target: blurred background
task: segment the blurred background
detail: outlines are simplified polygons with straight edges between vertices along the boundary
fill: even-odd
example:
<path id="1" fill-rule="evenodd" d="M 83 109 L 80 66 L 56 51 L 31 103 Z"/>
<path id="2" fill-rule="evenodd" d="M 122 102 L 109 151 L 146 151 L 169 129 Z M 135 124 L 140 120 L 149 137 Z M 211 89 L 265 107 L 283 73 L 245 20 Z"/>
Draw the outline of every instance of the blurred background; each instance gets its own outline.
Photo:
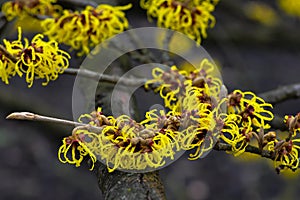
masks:
<path id="1" fill-rule="evenodd" d="M 68 75 L 62 75 L 55 81 L 49 83 L 47 87 L 43 87 L 38 80 L 29 90 L 24 79 L 16 77 L 10 80 L 10 85 L 0 84 L 0 199 L 20 200 L 53 199 L 62 200 L 71 199 L 75 200 L 84 199 L 88 200 L 101 199 L 102 195 L 97 185 L 96 176 L 84 165 L 79 168 L 66 164 L 60 163 L 57 158 L 57 151 L 63 137 L 70 135 L 72 127 L 65 127 L 46 123 L 22 121 L 8 121 L 4 119 L 9 113 L 17 111 L 28 111 L 40 114 L 72 120 L 72 90 L 75 77 Z M 277 0 L 271 1 L 225 0 L 218 4 L 214 13 L 218 24 L 212 29 L 208 30 L 208 38 L 203 41 L 202 45 L 208 52 L 220 67 L 224 82 L 230 91 L 237 89 L 253 91 L 258 94 L 288 84 L 299 83 L 300 65 L 300 16 L 292 15 L 280 7 Z M 188 152 L 171 165 L 161 170 L 161 176 L 164 183 L 168 199 L 177 200 L 185 199 L 192 200 L 241 199 L 245 200 L 256 199 L 272 200 L 287 199 L 298 199 L 300 192 L 300 172 L 276 174 L 271 161 L 254 156 L 245 154 L 237 158 L 224 152 L 212 151 L 209 155 L 198 161 L 188 161 Z M 122 4 L 132 2 L 134 6 L 131 10 L 127 12 L 130 24 L 134 27 L 155 26 L 155 23 L 148 23 L 146 16 L 146 11 L 140 8 L 138 1 L 122 1 Z M 300 110 L 300 100 L 294 99 L 274 105 L 274 112 L 280 116 L 287 114 L 297 114 Z M 16 24 L 24 22 L 10 22 L 1 29 L 0 38 L 16 38 Z M 72 60 L 71 65 L 79 67 L 82 57 Z"/>

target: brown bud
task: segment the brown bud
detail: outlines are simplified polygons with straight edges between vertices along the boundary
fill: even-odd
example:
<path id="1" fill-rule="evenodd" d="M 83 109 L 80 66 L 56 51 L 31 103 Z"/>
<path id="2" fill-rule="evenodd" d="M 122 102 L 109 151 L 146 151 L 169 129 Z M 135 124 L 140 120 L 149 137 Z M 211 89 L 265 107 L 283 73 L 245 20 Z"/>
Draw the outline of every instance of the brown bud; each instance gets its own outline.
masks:
<path id="1" fill-rule="evenodd" d="M 201 76 L 202 77 L 197 77 L 192 81 L 192 85 L 200 88 L 203 88 L 205 83 L 205 78 Z"/>
<path id="2" fill-rule="evenodd" d="M 143 139 L 140 137 L 136 137 L 131 139 L 130 138 L 130 143 L 134 146 L 135 146 Z"/>
<path id="3" fill-rule="evenodd" d="M 264 141 L 268 142 L 272 141 L 276 139 L 276 132 L 272 131 L 271 131 L 267 133 L 263 136 L 264 142 L 266 142 Z"/>

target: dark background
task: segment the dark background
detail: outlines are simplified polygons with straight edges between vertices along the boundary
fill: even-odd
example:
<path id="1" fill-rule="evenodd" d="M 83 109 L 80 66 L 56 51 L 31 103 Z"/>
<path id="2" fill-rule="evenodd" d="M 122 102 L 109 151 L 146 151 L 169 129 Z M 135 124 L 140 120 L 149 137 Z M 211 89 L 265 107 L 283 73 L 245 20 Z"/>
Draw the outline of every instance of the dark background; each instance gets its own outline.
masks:
<path id="1" fill-rule="evenodd" d="M 96 176 L 84 165 L 79 168 L 66 164 L 60 163 L 57 158 L 57 151 L 63 137 L 69 135 L 72 127 L 64 127 L 46 123 L 15 121 L 6 121 L 5 117 L 10 113 L 16 111 L 29 111 L 45 115 L 68 119 L 72 119 L 72 88 L 75 77 L 67 75 L 61 75 L 57 81 L 52 82 L 46 87 L 41 86 L 41 82 L 36 81 L 32 88 L 28 89 L 24 79 L 16 77 L 10 80 L 10 85 L 0 84 L 0 199 L 32 199 L 55 199 L 59 200 L 72 199 L 101 199 L 101 193 L 97 185 Z M 249 19 L 245 14 L 245 9 L 250 1 L 234 0 L 227 0 L 217 5 L 215 14 L 217 21 L 216 27 L 208 31 L 208 38 L 202 44 L 220 66 L 224 81 L 230 91 L 234 89 L 249 90 L 259 94 L 282 85 L 290 84 L 299 82 L 300 62 L 300 38 L 298 34 L 300 30 L 300 22 L 297 18 L 288 16 L 279 9 L 274 2 L 268 4 L 274 8 L 280 20 L 277 25 L 269 27 Z M 171 165 L 165 168 L 161 172 L 168 199 L 185 199 L 196 200 L 209 199 L 213 200 L 220 199 L 298 199 L 300 192 L 300 183 L 298 173 L 287 173 L 276 175 L 272 162 L 258 157 L 245 154 L 238 158 L 223 152 L 212 152 L 202 160 L 192 161 L 187 160 L 188 153 Z M 147 22 L 145 12 L 139 8 L 138 1 L 134 1 L 136 6 L 128 13 L 130 23 L 135 27 L 148 26 L 156 26 Z M 286 114 L 295 114 L 300 111 L 299 106 L 300 100 L 289 100 L 274 106 L 274 112 L 282 116 Z M 16 38 L 16 30 L 12 22 L 1 33 L 1 38 Z M 79 64 L 77 59 L 73 64 Z"/>

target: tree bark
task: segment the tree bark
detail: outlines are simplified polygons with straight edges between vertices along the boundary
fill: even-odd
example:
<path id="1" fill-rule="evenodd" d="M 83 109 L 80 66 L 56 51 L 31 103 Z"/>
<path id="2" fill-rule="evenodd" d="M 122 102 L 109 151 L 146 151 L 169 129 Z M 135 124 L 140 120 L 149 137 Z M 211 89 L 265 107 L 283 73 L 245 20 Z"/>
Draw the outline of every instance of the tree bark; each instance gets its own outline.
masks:
<path id="1" fill-rule="evenodd" d="M 159 171 L 150 172 L 146 173 L 129 173 L 117 170 L 111 173 L 109 173 L 105 165 L 99 162 L 97 162 L 94 170 L 97 176 L 99 188 L 102 190 L 103 196 L 105 200 L 164 200 L 166 199 L 164 191 L 164 188 L 159 176 Z"/>

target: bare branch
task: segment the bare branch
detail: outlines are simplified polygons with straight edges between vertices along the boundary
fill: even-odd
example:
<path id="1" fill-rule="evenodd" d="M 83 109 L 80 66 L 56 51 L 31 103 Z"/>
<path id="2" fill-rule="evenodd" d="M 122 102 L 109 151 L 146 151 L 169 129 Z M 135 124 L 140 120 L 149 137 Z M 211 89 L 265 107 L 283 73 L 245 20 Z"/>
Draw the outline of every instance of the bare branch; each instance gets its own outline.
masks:
<path id="1" fill-rule="evenodd" d="M 69 68 L 64 71 L 64 74 L 75 75 L 77 75 L 95 80 L 96 81 L 111 83 L 116 84 L 114 83 L 119 83 L 123 84 L 127 86 L 139 86 L 144 84 L 147 80 L 148 79 L 132 78 L 127 78 L 116 76 L 104 74 L 99 73 L 91 71 L 86 69 L 81 69 Z"/>
<path id="2" fill-rule="evenodd" d="M 93 1 L 89 1 L 75 0 L 58 0 L 57 3 L 66 4 L 71 5 L 76 7 L 80 7 L 85 8 L 83 7 L 90 6 L 97 7 L 98 4 L 97 3 Z"/>
<path id="3" fill-rule="evenodd" d="M 86 129 L 96 133 L 98 133 L 102 131 L 102 128 L 94 126 L 87 124 L 71 121 L 63 119 L 56 118 L 45 116 L 40 115 L 28 112 L 14 112 L 7 116 L 6 119 L 25 120 L 33 121 L 50 122 L 54 123 L 59 124 L 70 126 L 80 126 L 86 128 Z"/>
<path id="4" fill-rule="evenodd" d="M 0 44 L 0 51 L 8 58 L 13 62 L 16 63 L 18 61 L 17 58 L 16 58 L 9 52 L 7 50 L 4 46 Z"/>
<path id="5" fill-rule="evenodd" d="M 265 100 L 266 102 L 274 104 L 290 99 L 300 98 L 300 83 L 296 83 L 298 84 L 294 84 L 280 87 L 277 89 L 272 90 L 258 95 L 259 96 Z"/>
<path id="6" fill-rule="evenodd" d="M 276 159 L 275 158 L 274 154 L 271 152 L 266 150 L 262 150 L 262 152 L 259 148 L 249 145 L 248 145 L 245 150 L 245 152 L 256 154 L 266 158 L 268 158 L 272 160 Z M 219 142 L 218 141 L 214 147 L 214 150 L 221 151 L 230 151 L 231 149 L 231 145 Z"/>

